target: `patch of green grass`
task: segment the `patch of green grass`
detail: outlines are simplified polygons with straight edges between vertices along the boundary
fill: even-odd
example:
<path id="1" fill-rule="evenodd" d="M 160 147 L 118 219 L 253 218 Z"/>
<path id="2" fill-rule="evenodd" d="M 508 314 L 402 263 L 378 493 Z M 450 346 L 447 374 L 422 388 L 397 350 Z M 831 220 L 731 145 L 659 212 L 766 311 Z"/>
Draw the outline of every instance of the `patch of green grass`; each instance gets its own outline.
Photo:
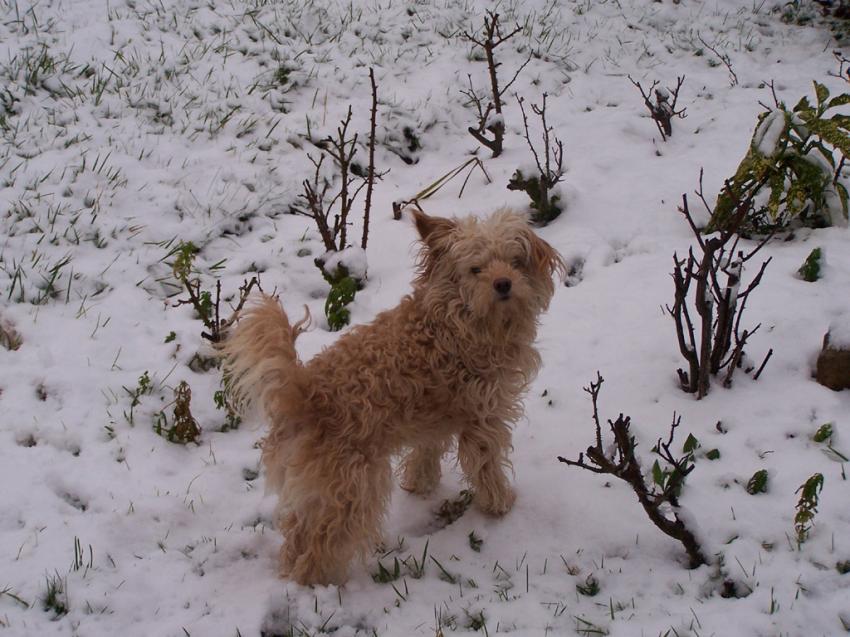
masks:
<path id="1" fill-rule="evenodd" d="M 592 597 L 596 596 L 601 590 L 598 580 L 591 574 L 585 579 L 584 583 L 576 583 L 576 591 L 583 596 Z"/>
<path id="2" fill-rule="evenodd" d="M 393 562 L 392 569 L 386 568 L 380 560 L 378 562 L 378 571 L 372 574 L 372 579 L 377 583 L 388 583 L 397 580 L 401 575 L 401 564 L 398 558 L 396 557 Z"/>
<path id="3" fill-rule="evenodd" d="M 53 576 L 46 576 L 46 583 L 45 592 L 42 598 L 43 609 L 47 612 L 53 613 L 55 619 L 62 617 L 68 613 L 67 582 L 57 574 Z"/>

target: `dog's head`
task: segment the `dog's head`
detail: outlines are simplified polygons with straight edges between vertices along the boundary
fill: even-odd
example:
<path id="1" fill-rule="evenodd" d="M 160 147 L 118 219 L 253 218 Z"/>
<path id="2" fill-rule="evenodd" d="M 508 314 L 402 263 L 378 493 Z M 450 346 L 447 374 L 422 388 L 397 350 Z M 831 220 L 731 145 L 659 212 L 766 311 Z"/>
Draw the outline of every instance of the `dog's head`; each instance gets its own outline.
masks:
<path id="1" fill-rule="evenodd" d="M 563 278 L 565 271 L 563 259 L 549 244 L 537 236 L 523 216 L 507 210 L 501 210 L 484 219 L 473 218 L 453 219 L 433 217 L 417 211 L 412 214 L 423 245 L 419 255 L 417 284 L 426 287 L 428 296 L 442 297 L 444 301 L 459 301 L 475 318 L 484 319 L 529 316 L 534 317 L 547 308 L 554 291 L 553 277 L 557 274 Z"/>

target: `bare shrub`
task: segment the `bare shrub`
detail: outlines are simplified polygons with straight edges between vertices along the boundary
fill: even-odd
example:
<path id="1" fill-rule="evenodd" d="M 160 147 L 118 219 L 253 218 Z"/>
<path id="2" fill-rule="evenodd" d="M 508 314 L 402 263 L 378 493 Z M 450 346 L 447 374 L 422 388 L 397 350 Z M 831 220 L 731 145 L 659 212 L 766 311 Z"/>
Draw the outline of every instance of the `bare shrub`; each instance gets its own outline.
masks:
<path id="1" fill-rule="evenodd" d="M 666 88 L 660 85 L 656 79 L 645 92 L 640 82 L 635 81 L 631 76 L 627 77 L 640 92 L 643 98 L 644 102 L 664 141 L 672 135 L 672 122 L 673 118 L 685 119 L 686 115 L 686 108 L 676 110 L 679 93 L 685 79 L 684 75 L 677 78 L 677 84 L 675 89 Z M 654 95 L 655 101 L 651 100 Z M 672 102 L 669 100 L 672 95 Z"/>
<path id="2" fill-rule="evenodd" d="M 751 207 L 751 195 L 737 202 L 736 209 L 725 229 L 705 237 L 696 226 L 688 206 L 687 195 L 683 195 L 679 211 L 686 219 L 697 241 L 700 255 L 695 254 L 693 247 L 689 248 L 687 258 L 680 258 L 674 253 L 674 269 L 672 276 L 675 286 L 674 304 L 665 308 L 675 322 L 679 350 L 688 364 L 687 371 L 680 368 L 678 374 L 682 389 L 702 399 L 709 392 L 710 378 L 724 371 L 723 386 L 730 387 L 735 370 L 743 365 L 745 347 L 750 337 L 758 331 L 760 324 L 750 329 L 741 330 L 741 320 L 750 294 L 759 285 L 770 258 L 763 262 L 757 274 L 746 288 L 741 290 L 744 265 L 757 254 L 770 238 L 769 236 L 747 251 L 737 250 L 739 238 L 736 232 L 744 221 Z M 771 349 L 755 376 L 759 376 L 772 352 Z M 698 194 L 708 209 L 702 193 L 702 173 Z M 696 317 L 692 316 L 691 304 L 696 312 Z"/>
<path id="3" fill-rule="evenodd" d="M 689 558 L 690 567 L 694 568 L 707 563 L 699 542 L 681 515 L 679 499 L 685 479 L 695 468 L 693 446 L 677 459 L 671 449 L 675 432 L 682 419 L 674 414 L 667 441 L 659 439 L 653 451 L 664 461 L 664 468 L 657 461 L 653 468 L 653 487 L 648 486 L 635 451 L 637 444 L 630 432 L 630 418 L 621 413 L 615 421 L 607 420 L 614 438 L 614 452 L 606 452 L 610 445 L 603 446 L 602 432 L 598 411 L 598 396 L 604 380 L 597 372 L 597 380 L 583 390 L 591 395 L 593 406 L 593 418 L 596 429 L 596 442 L 574 461 L 559 456 L 557 460 L 571 466 L 575 466 L 597 473 L 615 476 L 629 484 L 653 524 L 668 536 L 681 542 Z M 669 509 L 672 513 L 672 519 L 664 512 Z"/>
<path id="4" fill-rule="evenodd" d="M 523 30 L 518 25 L 509 33 L 503 36 L 499 19 L 499 13 L 488 10 L 484 20 L 484 26 L 482 35 L 474 35 L 468 32 L 461 34 L 465 39 L 482 48 L 487 62 L 491 96 L 485 107 L 485 98 L 476 93 L 470 75 L 469 80 L 469 89 L 461 92 L 469 99 L 468 104 L 474 105 L 477 111 L 478 126 L 468 128 L 469 133 L 480 143 L 491 151 L 494 158 L 502 154 L 505 129 L 505 124 L 502 110 L 503 104 L 502 97 L 514 82 L 522 70 L 530 61 L 530 57 L 518 68 L 513 77 L 504 87 L 500 87 L 497 74 L 498 64 L 495 60 L 494 52 L 496 48 Z M 491 133 L 492 138 L 486 136 Z"/>
<path id="5" fill-rule="evenodd" d="M 543 93 L 541 106 L 531 105 L 532 112 L 541 118 L 543 150 L 539 153 L 531 139 L 527 117 L 524 107 L 524 98 L 517 96 L 523 119 L 525 137 L 534 159 L 536 170 L 516 169 L 507 186 L 508 190 L 517 190 L 525 192 L 531 199 L 532 221 L 539 225 L 545 225 L 557 218 L 564 209 L 558 193 L 553 190 L 556 184 L 562 180 L 564 172 L 563 165 L 563 142 L 554 135 L 552 127 L 548 125 L 546 117 L 546 106 L 547 94 Z"/>

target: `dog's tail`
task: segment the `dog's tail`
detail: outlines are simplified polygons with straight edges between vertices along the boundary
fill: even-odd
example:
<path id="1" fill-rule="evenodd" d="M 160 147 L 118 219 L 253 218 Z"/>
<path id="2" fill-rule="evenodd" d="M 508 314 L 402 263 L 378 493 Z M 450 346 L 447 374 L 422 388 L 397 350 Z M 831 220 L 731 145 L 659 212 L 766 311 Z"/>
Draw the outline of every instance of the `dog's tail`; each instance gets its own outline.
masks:
<path id="1" fill-rule="evenodd" d="M 265 295 L 244 310 L 238 322 L 220 348 L 226 388 L 242 413 L 255 406 L 268 413 L 274 411 L 273 400 L 289 382 L 290 377 L 300 365 L 295 348 L 295 341 L 299 334 L 309 326 L 310 316 L 305 306 L 305 317 L 292 326 L 279 302 L 273 298 Z"/>

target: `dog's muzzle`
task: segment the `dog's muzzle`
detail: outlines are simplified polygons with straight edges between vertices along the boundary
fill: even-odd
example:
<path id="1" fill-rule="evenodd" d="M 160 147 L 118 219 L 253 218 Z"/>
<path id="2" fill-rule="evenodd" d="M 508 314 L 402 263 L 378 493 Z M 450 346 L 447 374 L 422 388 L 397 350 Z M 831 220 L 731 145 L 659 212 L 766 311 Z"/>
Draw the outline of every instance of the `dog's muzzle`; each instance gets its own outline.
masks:
<path id="1" fill-rule="evenodd" d="M 510 295 L 512 284 L 511 280 L 507 278 L 497 278 L 493 283 L 493 287 L 498 296 L 500 300 L 506 300 L 510 298 Z"/>

